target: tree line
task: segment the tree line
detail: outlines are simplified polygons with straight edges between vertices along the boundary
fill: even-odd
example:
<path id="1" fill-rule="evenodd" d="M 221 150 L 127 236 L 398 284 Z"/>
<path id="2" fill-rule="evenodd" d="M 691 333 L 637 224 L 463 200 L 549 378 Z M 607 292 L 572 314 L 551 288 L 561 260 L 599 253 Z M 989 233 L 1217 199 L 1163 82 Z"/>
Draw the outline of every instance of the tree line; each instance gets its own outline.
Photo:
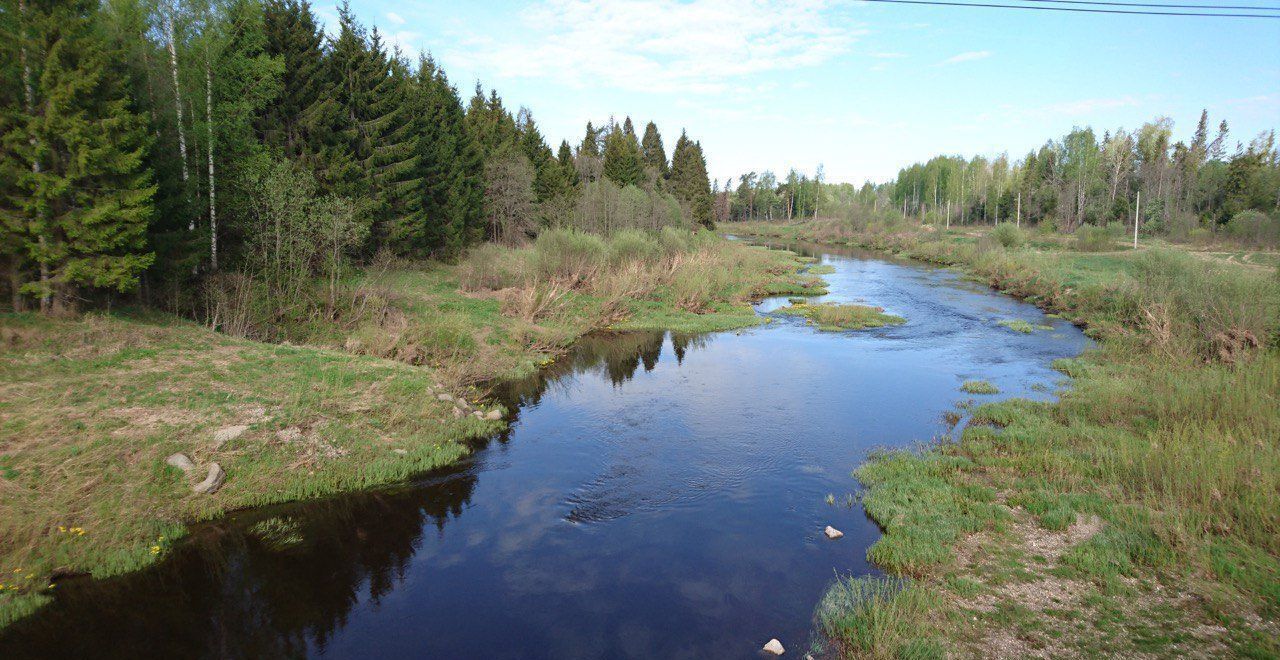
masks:
<path id="1" fill-rule="evenodd" d="M 1188 141 L 1173 141 L 1173 122 L 1165 117 L 1146 123 L 1135 131 L 1106 131 L 1100 136 L 1090 127 L 1079 127 L 1014 161 L 1004 154 L 993 157 L 940 156 L 901 169 L 895 179 L 883 184 L 822 183 L 820 174 L 811 179 L 792 171 L 782 182 L 771 172 L 745 174 L 716 187 L 718 220 L 787 220 L 816 213 L 839 216 L 866 209 L 920 218 L 938 224 L 1048 223 L 1068 233 L 1085 225 L 1104 226 L 1117 223 L 1130 225 L 1138 216 L 1143 231 L 1183 239 L 1224 231 L 1255 245 L 1280 245 L 1280 154 L 1273 130 L 1232 146 L 1227 121 L 1212 127 L 1206 110 Z"/>
<path id="2" fill-rule="evenodd" d="M 497 92 L 480 86 L 466 104 L 437 62 L 427 55 L 412 61 L 360 23 L 345 4 L 338 8 L 338 23 L 327 33 L 305 0 L 3 0 L 0 24 L 0 255 L 12 308 L 62 309 L 115 292 L 139 291 L 150 301 L 174 300 L 220 273 L 239 272 L 282 297 L 320 277 L 335 285 L 351 259 L 367 259 L 380 252 L 415 258 L 451 256 L 484 239 L 516 242 L 554 224 L 596 229 L 712 223 L 712 194 L 701 145 L 682 133 L 668 159 L 659 130 L 651 121 L 639 137 L 630 118 L 587 127 L 580 145 L 562 142 L 553 153 L 528 109 L 508 110 Z"/>
<path id="3" fill-rule="evenodd" d="M 1184 239 L 1196 232 L 1222 230 L 1235 218 L 1266 222 L 1280 210 L 1280 155 L 1273 130 L 1231 147 L 1228 123 L 1222 120 L 1213 130 L 1206 110 L 1189 140 L 1173 141 L 1173 122 L 1165 117 L 1146 123 L 1134 131 L 1105 131 L 1100 137 L 1091 127 L 1076 127 L 1060 139 L 1052 140 L 1015 161 L 1002 154 L 993 158 L 942 156 L 904 168 L 883 192 L 883 202 L 906 215 L 918 215 L 948 223 L 1049 222 L 1069 233 L 1084 225 L 1130 224 L 1138 217 L 1144 230 Z"/>

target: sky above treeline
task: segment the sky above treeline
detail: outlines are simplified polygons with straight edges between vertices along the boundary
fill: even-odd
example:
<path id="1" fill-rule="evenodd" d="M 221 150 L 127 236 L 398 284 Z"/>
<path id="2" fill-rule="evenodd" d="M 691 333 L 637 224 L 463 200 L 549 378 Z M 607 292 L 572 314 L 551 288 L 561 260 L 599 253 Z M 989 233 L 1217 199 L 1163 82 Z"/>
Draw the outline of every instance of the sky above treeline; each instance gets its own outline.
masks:
<path id="1" fill-rule="evenodd" d="M 586 122 L 630 115 L 638 124 L 656 121 L 670 150 L 683 127 L 704 145 L 711 176 L 721 179 L 752 171 L 796 169 L 812 174 L 821 163 L 827 181 L 883 181 L 894 177 L 900 167 L 940 154 L 993 155 L 1006 151 L 1015 158 L 1080 124 L 1102 130 L 1132 129 L 1160 115 L 1175 121 L 1175 140 L 1189 137 L 1204 107 L 1214 123 L 1227 118 L 1234 143 L 1280 125 L 1280 20 L 1108 15 L 811 0 L 535 0 L 528 2 L 350 0 L 353 12 L 412 58 L 427 52 L 440 61 L 466 101 L 478 80 L 497 89 L 511 110 L 527 105 L 554 149 L 562 138 L 578 144 Z M 337 9 L 320 0 L 312 4 L 328 26 L 336 25 Z M 1279 6 L 1280 0 L 1209 0 L 1232 5 Z"/>

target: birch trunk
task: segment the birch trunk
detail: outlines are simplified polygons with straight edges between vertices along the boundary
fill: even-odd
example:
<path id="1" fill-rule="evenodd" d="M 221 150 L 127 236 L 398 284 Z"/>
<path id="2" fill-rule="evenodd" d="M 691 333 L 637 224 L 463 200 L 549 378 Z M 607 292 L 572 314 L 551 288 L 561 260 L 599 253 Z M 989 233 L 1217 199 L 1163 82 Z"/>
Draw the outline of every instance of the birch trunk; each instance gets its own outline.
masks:
<path id="1" fill-rule="evenodd" d="M 206 47 L 205 75 L 206 81 L 206 106 L 207 144 L 207 166 L 209 193 L 210 243 L 211 270 L 218 270 L 218 233 L 216 198 L 215 154 L 215 133 L 212 114 L 213 95 L 211 77 L 211 68 Z"/>
<path id="2" fill-rule="evenodd" d="M 176 50 L 176 34 L 173 18 L 174 8 L 170 5 L 165 12 L 165 29 L 167 37 L 167 48 L 169 55 L 172 80 L 174 88 L 175 112 L 183 188 L 183 197 L 187 194 L 187 185 L 189 181 L 189 172 L 187 160 L 187 148 L 184 124 L 184 115 L 179 77 L 178 61 Z M 188 230 L 193 232 L 195 228 L 195 220 L 193 215 L 189 217 Z"/>

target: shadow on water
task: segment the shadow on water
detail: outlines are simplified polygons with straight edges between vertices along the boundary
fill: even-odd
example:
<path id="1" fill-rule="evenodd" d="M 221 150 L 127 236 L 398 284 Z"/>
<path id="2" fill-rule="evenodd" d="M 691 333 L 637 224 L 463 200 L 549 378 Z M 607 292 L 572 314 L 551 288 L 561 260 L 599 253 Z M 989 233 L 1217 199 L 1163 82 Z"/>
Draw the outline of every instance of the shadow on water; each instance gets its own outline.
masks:
<path id="1" fill-rule="evenodd" d="M 0 657 L 439 657 L 443 658 L 750 657 L 769 637 L 780 637 L 791 652 L 802 656 L 811 635 L 813 607 L 835 574 L 874 572 L 863 556 L 880 533 L 857 505 L 851 472 L 876 446 L 903 446 L 949 432 L 942 415 L 965 397 L 956 388 L 965 379 L 983 376 L 1011 395 L 1043 398 L 1060 376 L 1047 367 L 1051 359 L 1076 354 L 1088 343 L 1075 328 L 945 271 L 860 254 L 808 250 L 835 267 L 826 301 L 866 301 L 908 318 L 906 325 L 856 333 L 821 333 L 786 315 L 754 330 L 698 336 L 663 333 L 601 334 L 583 338 L 574 352 L 535 377 L 503 385 L 497 393 L 511 411 L 509 430 L 479 442 L 469 459 L 399 487 L 247 511 L 196 527 L 165 561 L 149 569 L 109 580 L 64 580 L 53 605 L 0 633 Z M 1054 330 L 1020 336 L 996 325 L 1006 317 L 1053 325 Z M 845 539 L 833 543 L 820 535 L 826 523 L 845 531 Z M 765 316 L 787 301 L 771 298 L 756 307 Z"/>
<path id="2" fill-rule="evenodd" d="M 400 487 L 348 494 L 323 500 L 262 507 L 192 527 L 190 534 L 165 562 L 132 574 L 103 580 L 78 578 L 60 581 L 57 600 L 37 615 L 14 625 L 0 634 L 0 658 L 99 657 L 136 658 L 141 651 L 150 657 L 300 657 L 324 652 L 331 637 L 347 624 L 348 615 L 358 603 L 375 609 L 405 576 L 411 560 L 428 536 L 443 534 L 446 525 L 466 511 L 483 466 L 475 461 L 491 443 L 504 444 L 510 440 L 511 428 L 498 435 L 474 441 L 477 455 Z M 563 378 L 595 370 L 618 388 L 639 372 L 651 372 L 657 366 L 667 335 L 660 332 L 599 333 L 583 338 L 573 353 L 534 376 L 500 385 L 495 397 L 507 406 L 512 429 L 518 424 L 520 410 L 537 407 L 545 393 Z M 669 334 L 676 362 L 701 343 L 698 334 Z"/>

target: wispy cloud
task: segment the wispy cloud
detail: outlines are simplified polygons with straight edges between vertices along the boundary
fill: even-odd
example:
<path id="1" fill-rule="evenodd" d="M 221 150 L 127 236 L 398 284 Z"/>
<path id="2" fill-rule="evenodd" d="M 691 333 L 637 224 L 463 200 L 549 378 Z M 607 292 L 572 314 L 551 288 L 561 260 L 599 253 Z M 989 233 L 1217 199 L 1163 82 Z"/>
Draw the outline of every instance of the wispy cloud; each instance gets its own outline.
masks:
<path id="1" fill-rule="evenodd" d="M 403 25 L 406 21 L 404 18 L 395 12 L 387 12 L 385 15 L 388 20 L 395 24 L 399 25 Z"/>
<path id="2" fill-rule="evenodd" d="M 871 57 L 877 59 L 900 59 L 908 57 L 905 53 L 897 52 L 873 52 L 868 54 Z"/>
<path id="3" fill-rule="evenodd" d="M 1043 111 L 1063 115 L 1081 117 L 1087 117 L 1104 110 L 1139 106 L 1139 100 L 1131 96 L 1111 98 L 1094 98 L 1055 103 L 1044 106 Z"/>
<path id="4" fill-rule="evenodd" d="M 960 63 L 985 59 L 992 55 L 991 51 L 981 50 L 983 51 L 973 51 L 963 52 L 946 59 L 939 63 L 943 65 L 951 65 Z"/>
<path id="5" fill-rule="evenodd" d="M 624 3 L 606 0 L 544 0 L 523 12 L 523 31 L 517 39 L 500 39 L 476 33 L 451 54 L 451 59 L 505 78 L 544 78 L 580 88 L 603 86 L 649 92 L 723 93 L 749 75 L 820 65 L 846 52 L 863 30 L 831 15 L 832 2 L 825 0 L 762 0 L 748 4 L 727 0 L 632 0 Z"/>

